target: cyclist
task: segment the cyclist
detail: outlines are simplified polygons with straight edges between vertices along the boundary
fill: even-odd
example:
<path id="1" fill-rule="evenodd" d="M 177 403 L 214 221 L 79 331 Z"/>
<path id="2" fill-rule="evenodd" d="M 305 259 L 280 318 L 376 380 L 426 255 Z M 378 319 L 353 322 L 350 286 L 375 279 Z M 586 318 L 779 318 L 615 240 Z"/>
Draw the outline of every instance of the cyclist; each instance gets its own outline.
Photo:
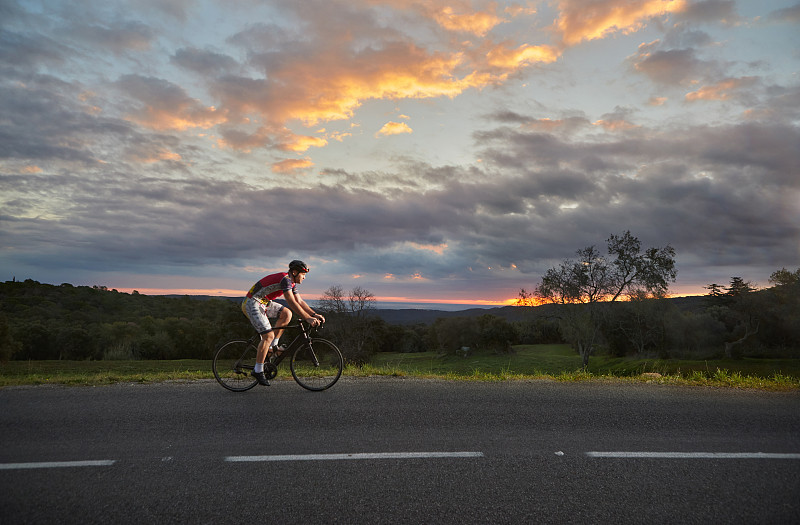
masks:
<path id="1" fill-rule="evenodd" d="M 280 353 L 285 349 L 278 344 L 283 331 L 282 327 L 274 331 L 268 318 L 277 318 L 277 326 L 285 326 L 291 321 L 292 311 L 314 327 L 326 321 L 324 317 L 313 310 L 298 294 L 296 288 L 304 279 L 309 270 L 308 266 L 300 260 L 294 260 L 289 263 L 289 271 L 268 275 L 256 282 L 248 292 L 242 304 L 242 309 L 260 335 L 261 339 L 258 349 L 255 367 L 251 373 L 261 385 L 270 386 L 264 372 L 264 364 L 267 358 Z M 285 297 L 289 309 L 273 300 L 281 296 Z"/>

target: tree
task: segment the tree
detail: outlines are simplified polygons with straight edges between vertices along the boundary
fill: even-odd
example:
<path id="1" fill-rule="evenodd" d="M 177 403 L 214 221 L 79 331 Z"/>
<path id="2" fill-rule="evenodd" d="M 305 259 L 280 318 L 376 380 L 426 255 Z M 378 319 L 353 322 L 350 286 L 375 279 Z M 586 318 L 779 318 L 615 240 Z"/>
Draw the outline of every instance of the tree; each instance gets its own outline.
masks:
<path id="1" fill-rule="evenodd" d="M 12 356 L 22 348 L 22 344 L 15 340 L 12 333 L 6 317 L 4 314 L 0 314 L 0 363 L 4 363 L 10 360 Z"/>
<path id="2" fill-rule="evenodd" d="M 373 329 L 373 325 L 376 320 L 372 313 L 376 303 L 375 296 L 370 291 L 360 287 L 354 287 L 347 295 L 340 285 L 333 285 L 323 293 L 318 306 L 327 315 L 329 330 L 337 340 L 348 360 L 356 362 L 364 362 L 375 349 L 370 347 L 377 341 L 377 335 Z"/>
<path id="3" fill-rule="evenodd" d="M 800 283 L 800 267 L 794 272 L 789 271 L 785 267 L 780 270 L 773 272 L 768 280 L 775 287 L 779 289 L 797 287 Z"/>
<path id="4" fill-rule="evenodd" d="M 716 284 L 711 284 L 706 287 L 710 292 L 708 297 L 714 306 L 712 311 L 723 321 L 730 331 L 730 337 L 735 337 L 734 341 L 724 341 L 724 351 L 727 358 L 741 358 L 738 347 L 750 338 L 758 333 L 760 324 L 759 317 L 759 312 L 764 310 L 760 300 L 754 293 L 757 289 L 750 281 L 746 281 L 741 277 L 732 277 L 729 286 L 724 290 Z"/>
<path id="5" fill-rule="evenodd" d="M 764 321 L 770 320 L 769 326 L 765 326 L 759 338 L 770 342 L 773 347 L 778 348 L 783 352 L 789 351 L 793 355 L 800 355 L 800 267 L 793 272 L 783 268 L 770 275 L 769 282 L 773 285 L 767 292 L 770 296 L 768 317 Z"/>
<path id="6" fill-rule="evenodd" d="M 641 253 L 641 243 L 637 238 L 631 235 L 630 231 L 626 231 L 620 238 L 612 234 L 607 240 L 608 246 L 608 254 L 616 257 L 613 261 L 614 270 L 609 275 L 612 285 L 611 290 L 614 294 L 611 301 L 615 301 L 620 295 L 630 295 L 638 290 L 644 290 L 650 295 L 657 297 L 662 297 L 666 295 L 670 282 L 674 282 L 677 274 L 675 267 L 675 250 L 669 245 L 659 248 L 650 248 Z"/>
<path id="7" fill-rule="evenodd" d="M 666 350 L 662 345 L 666 338 L 664 320 L 667 311 L 668 305 L 664 299 L 651 297 L 642 291 L 629 296 L 629 300 L 617 306 L 617 311 L 612 314 L 613 323 L 612 330 L 622 335 L 627 344 L 633 347 L 637 355 L 643 357 L 647 350 L 660 347 L 662 356 L 666 357 Z"/>
<path id="8" fill-rule="evenodd" d="M 659 298 L 667 294 L 669 282 L 674 282 L 677 272 L 675 268 L 675 250 L 669 245 L 659 248 L 651 248 L 642 252 L 640 240 L 627 231 L 621 236 L 611 235 L 607 240 L 608 254 L 614 258 L 609 262 L 593 245 L 577 251 L 577 259 L 567 259 L 559 265 L 546 271 L 534 294 L 544 302 L 561 304 L 563 313 L 560 325 L 562 334 L 573 346 L 583 358 L 583 365 L 587 367 L 589 357 L 593 352 L 599 339 L 602 310 L 599 303 L 614 302 L 619 298 L 645 294 Z M 579 304 L 585 305 L 580 308 L 575 308 Z"/>

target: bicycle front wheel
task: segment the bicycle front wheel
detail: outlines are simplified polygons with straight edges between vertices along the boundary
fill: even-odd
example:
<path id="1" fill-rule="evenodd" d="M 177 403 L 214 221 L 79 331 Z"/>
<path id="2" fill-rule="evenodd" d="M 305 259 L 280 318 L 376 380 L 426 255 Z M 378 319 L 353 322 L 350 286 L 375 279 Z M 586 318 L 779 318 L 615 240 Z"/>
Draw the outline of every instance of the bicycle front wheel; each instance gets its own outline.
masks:
<path id="1" fill-rule="evenodd" d="M 315 339 L 300 347 L 294 352 L 290 364 L 291 373 L 297 383 L 304 388 L 313 391 L 320 391 L 330 388 L 339 380 L 343 369 L 343 358 L 341 352 L 332 342 L 322 339 Z"/>
<path id="2" fill-rule="evenodd" d="M 257 348 L 252 342 L 243 340 L 233 340 L 220 347 L 215 354 L 212 365 L 214 376 L 221 385 L 229 390 L 239 392 L 249 390 L 257 384 L 257 380 L 251 374 L 256 361 Z"/>

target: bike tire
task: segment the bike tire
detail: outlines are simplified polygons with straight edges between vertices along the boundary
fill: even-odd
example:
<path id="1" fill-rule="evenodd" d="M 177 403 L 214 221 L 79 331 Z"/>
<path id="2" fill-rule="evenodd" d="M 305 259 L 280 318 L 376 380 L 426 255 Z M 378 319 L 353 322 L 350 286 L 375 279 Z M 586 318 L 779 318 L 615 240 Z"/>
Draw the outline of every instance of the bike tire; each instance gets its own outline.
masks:
<path id="1" fill-rule="evenodd" d="M 299 347 L 292 356 L 290 364 L 290 369 L 293 377 L 300 386 L 311 391 L 323 391 L 334 385 L 341 376 L 344 364 L 342 355 L 338 348 L 330 341 L 323 339 L 315 339 Z"/>
<path id="2" fill-rule="evenodd" d="M 250 374 L 256 362 L 257 348 L 251 341 L 241 340 L 233 340 L 224 344 L 216 351 L 213 361 L 212 367 L 215 378 L 226 389 L 237 392 L 247 391 L 257 385 L 257 379 Z"/>

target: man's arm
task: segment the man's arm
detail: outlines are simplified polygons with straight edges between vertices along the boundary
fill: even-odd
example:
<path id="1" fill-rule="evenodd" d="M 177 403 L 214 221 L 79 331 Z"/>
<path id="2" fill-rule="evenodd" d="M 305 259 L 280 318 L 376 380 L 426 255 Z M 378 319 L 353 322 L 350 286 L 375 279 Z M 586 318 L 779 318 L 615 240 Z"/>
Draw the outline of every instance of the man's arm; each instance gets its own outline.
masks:
<path id="1" fill-rule="evenodd" d="M 324 317 L 313 311 L 308 305 L 299 295 L 290 291 L 286 291 L 284 296 L 290 309 L 299 315 L 303 319 L 310 323 L 312 326 L 316 326 L 321 322 L 325 321 Z"/>
<path id="2" fill-rule="evenodd" d="M 317 313 L 301 298 L 299 294 L 295 293 L 295 297 L 298 302 L 308 315 L 318 320 L 323 323 L 325 322 L 325 317 Z"/>

